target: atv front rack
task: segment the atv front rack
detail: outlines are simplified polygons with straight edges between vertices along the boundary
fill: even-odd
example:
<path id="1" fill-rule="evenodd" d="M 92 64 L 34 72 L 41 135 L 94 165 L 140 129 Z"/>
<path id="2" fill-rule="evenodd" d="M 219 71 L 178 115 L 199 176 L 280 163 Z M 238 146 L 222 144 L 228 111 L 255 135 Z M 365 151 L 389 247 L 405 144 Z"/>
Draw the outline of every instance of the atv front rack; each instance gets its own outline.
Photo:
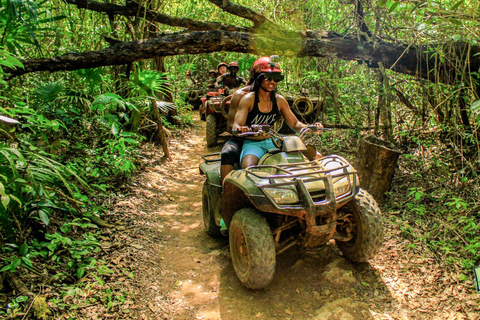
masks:
<path id="1" fill-rule="evenodd" d="M 257 183 L 257 185 L 263 192 L 273 205 L 279 210 L 293 210 L 303 208 L 317 209 L 314 211 L 323 210 L 318 207 L 336 207 L 337 203 L 346 201 L 355 196 L 358 191 L 358 185 L 357 170 L 348 171 L 348 168 L 352 168 L 344 158 L 338 156 L 332 155 L 321 158 L 322 164 L 317 160 L 298 163 L 269 165 L 258 165 L 249 167 L 245 169 L 248 174 L 254 176 L 262 181 L 268 180 L 268 183 Z M 294 185 L 300 201 L 296 204 L 280 205 L 263 189 L 280 187 Z M 334 183 L 340 180 L 346 177 L 350 185 L 347 192 L 339 192 L 335 195 Z M 313 181 L 323 181 L 325 187 L 324 191 L 319 191 L 309 192 L 305 184 Z M 341 163 L 343 164 L 332 169 L 324 169 L 331 162 Z M 277 179 L 289 180 L 284 182 L 276 182 Z M 265 175 L 269 171 L 276 172 L 275 174 Z"/>
<path id="2" fill-rule="evenodd" d="M 337 208 L 346 203 L 359 192 L 357 173 L 346 160 L 338 156 L 332 155 L 316 160 L 298 163 L 254 166 L 245 169 L 247 174 L 255 177 L 254 181 L 268 200 L 265 202 L 263 197 L 250 197 L 251 201 L 256 203 L 255 206 L 262 211 L 296 216 L 304 219 L 306 223 L 307 243 L 321 239 L 328 239 L 332 237 L 336 229 L 337 219 Z M 280 204 L 265 190 L 285 187 L 286 186 L 294 186 L 299 202 L 288 204 Z M 308 183 L 323 181 L 323 188 L 317 189 L 306 187 Z M 339 186 L 349 186 L 344 190 L 335 190 L 335 183 L 339 183 Z M 331 162 L 341 163 L 334 168 L 325 169 Z M 282 182 L 277 182 L 278 179 L 287 180 Z M 277 173 L 268 175 L 268 171 Z M 347 183 L 343 181 L 340 185 L 342 179 L 346 179 Z"/>

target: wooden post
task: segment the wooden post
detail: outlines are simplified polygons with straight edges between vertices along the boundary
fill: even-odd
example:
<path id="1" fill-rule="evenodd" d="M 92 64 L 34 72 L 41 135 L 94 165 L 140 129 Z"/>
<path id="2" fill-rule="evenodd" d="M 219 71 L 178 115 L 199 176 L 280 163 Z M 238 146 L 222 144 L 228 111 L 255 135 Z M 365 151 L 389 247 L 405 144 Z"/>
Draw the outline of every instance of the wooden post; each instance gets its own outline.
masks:
<path id="1" fill-rule="evenodd" d="M 356 168 L 358 170 L 360 181 L 360 186 L 366 190 L 381 204 L 384 200 L 385 193 L 390 189 L 398 159 L 401 153 L 399 150 L 395 149 L 393 145 L 374 136 L 367 136 L 359 140 Z"/>

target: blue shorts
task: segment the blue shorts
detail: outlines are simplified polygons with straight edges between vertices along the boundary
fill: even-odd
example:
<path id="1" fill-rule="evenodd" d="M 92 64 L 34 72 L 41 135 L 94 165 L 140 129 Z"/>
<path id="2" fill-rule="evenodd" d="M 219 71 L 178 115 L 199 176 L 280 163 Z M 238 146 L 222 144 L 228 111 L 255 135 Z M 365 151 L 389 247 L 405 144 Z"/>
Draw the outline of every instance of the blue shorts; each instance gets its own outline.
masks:
<path id="1" fill-rule="evenodd" d="M 249 139 L 244 140 L 244 142 L 241 154 L 240 159 L 243 159 L 244 156 L 249 155 L 253 155 L 257 157 L 259 159 L 261 159 L 263 155 L 265 155 L 269 149 L 276 148 L 272 141 L 272 139 L 268 138 L 270 139 L 260 140 L 262 141 L 254 140 L 247 140 Z"/>

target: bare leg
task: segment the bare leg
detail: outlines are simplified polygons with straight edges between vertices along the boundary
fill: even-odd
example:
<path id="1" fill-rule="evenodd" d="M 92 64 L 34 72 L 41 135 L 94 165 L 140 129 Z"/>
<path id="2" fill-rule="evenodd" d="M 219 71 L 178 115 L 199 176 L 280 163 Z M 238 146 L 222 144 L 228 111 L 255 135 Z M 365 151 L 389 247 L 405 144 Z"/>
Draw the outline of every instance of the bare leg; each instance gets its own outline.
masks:
<path id="1" fill-rule="evenodd" d="M 222 186 L 223 186 L 223 182 L 227 174 L 234 170 L 234 166 L 225 164 L 226 165 L 221 165 L 220 174 L 221 172 L 221 181 L 220 181 Z"/>
<path id="2" fill-rule="evenodd" d="M 257 165 L 259 161 L 259 158 L 253 155 L 247 155 L 243 157 L 241 161 L 241 165 L 242 169 L 253 165 Z"/>

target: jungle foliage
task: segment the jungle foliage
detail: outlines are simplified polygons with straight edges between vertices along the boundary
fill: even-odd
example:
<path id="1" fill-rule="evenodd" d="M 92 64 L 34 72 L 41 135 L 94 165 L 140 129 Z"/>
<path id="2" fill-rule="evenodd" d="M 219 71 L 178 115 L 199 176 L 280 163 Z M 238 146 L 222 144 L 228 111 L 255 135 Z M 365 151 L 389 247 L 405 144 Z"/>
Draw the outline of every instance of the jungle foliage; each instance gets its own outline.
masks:
<path id="1" fill-rule="evenodd" d="M 242 76 L 248 77 L 248 70 L 257 54 L 215 52 L 196 55 L 178 55 L 152 60 L 138 60 L 127 64 L 49 73 L 32 73 L 8 80 L 7 70 L 21 70 L 25 61 L 103 49 L 109 43 L 135 41 L 187 30 L 193 21 L 222 23 L 269 34 L 271 29 L 262 29 L 262 17 L 289 31 L 324 30 L 347 36 L 375 47 L 382 42 L 409 47 L 424 46 L 425 52 L 435 63 L 428 66 L 427 78 L 390 70 L 382 65 L 363 59 L 348 61 L 325 57 L 281 57 L 286 80 L 278 86 L 281 93 L 298 92 L 304 89 L 324 100 L 320 119 L 327 125 L 348 127 L 341 139 L 333 133 L 324 135 L 320 144 L 326 153 L 349 152 L 341 147 L 369 131 L 394 143 L 403 151 L 396 178 L 385 209 L 414 246 L 426 246 L 441 259 L 461 268 L 467 280 L 471 268 L 480 263 L 480 239 L 478 174 L 480 165 L 479 130 L 480 123 L 479 70 L 471 68 L 471 61 L 480 57 L 469 53 L 480 44 L 480 4 L 474 0 L 420 1 L 369 0 L 347 1 L 235 1 L 239 5 L 252 9 L 258 16 L 251 19 L 223 10 L 221 2 L 233 6 L 231 1 L 139 1 L 139 7 L 180 19 L 191 19 L 178 23 L 153 23 L 146 15 L 105 14 L 75 6 L 76 1 L 45 0 L 0 0 L 0 248 L 0 273 L 11 275 L 27 270 L 47 278 L 54 273 L 54 283 L 66 285 L 64 295 L 68 294 L 78 280 L 88 276 L 100 281 L 108 272 L 102 261 L 95 260 L 91 254 L 100 249 L 97 229 L 108 225 L 102 218 L 109 209 L 105 199 L 118 197 L 118 187 L 126 182 L 139 167 L 139 151 L 153 139 L 158 126 L 153 120 L 154 100 L 160 109 L 163 125 L 172 130 L 192 122 L 191 106 L 185 103 L 185 94 L 189 89 L 183 78 L 188 69 L 200 83 L 206 83 L 209 69 L 214 69 L 219 61 L 239 61 Z M 26 299 L 21 295 L 0 313 L 14 313 Z M 440 71 L 446 64 L 449 72 Z M 111 3 L 125 6 L 124 2 Z"/>

